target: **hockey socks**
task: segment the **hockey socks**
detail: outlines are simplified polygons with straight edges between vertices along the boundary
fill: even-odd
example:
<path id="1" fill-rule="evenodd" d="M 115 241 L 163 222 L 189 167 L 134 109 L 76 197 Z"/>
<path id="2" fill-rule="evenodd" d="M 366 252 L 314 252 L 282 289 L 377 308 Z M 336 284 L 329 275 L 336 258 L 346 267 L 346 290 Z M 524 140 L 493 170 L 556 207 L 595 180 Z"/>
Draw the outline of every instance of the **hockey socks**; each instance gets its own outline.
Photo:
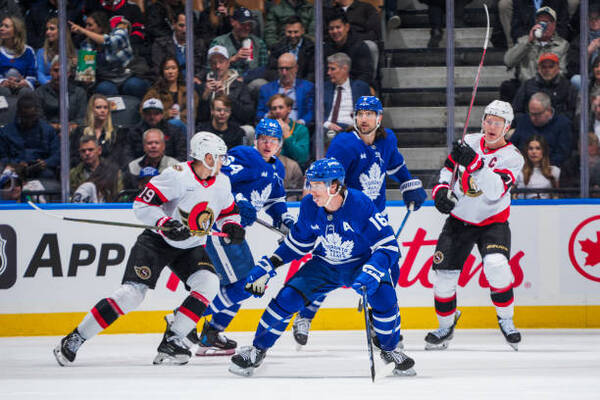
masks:
<path id="1" fill-rule="evenodd" d="M 490 286 L 490 295 L 492 302 L 496 308 L 497 316 L 501 319 L 512 319 L 514 314 L 514 295 L 512 285 L 508 287 L 503 289 L 497 289 Z"/>
<path id="2" fill-rule="evenodd" d="M 373 330 L 377 336 L 378 346 L 381 350 L 388 351 L 395 350 L 400 340 L 400 317 L 395 290 L 389 283 L 382 283 L 375 294 L 369 297 L 368 301 L 372 311 L 371 315 L 372 319 Z"/>
<path id="3" fill-rule="evenodd" d="M 82 338 L 86 340 L 91 338 L 105 329 L 118 319 L 119 315 L 124 315 L 124 313 L 112 298 L 104 298 L 98 302 L 84 318 L 77 328 L 77 330 L 80 334 Z"/>
<path id="4" fill-rule="evenodd" d="M 217 294 L 205 313 L 206 316 L 219 313 L 225 310 L 228 310 L 234 313 L 233 317 L 237 311 L 234 307 L 251 296 L 249 292 L 245 290 L 245 280 L 241 280 L 231 284 L 227 285 L 220 288 Z M 223 329 L 229 324 L 227 323 Z"/>
<path id="5" fill-rule="evenodd" d="M 255 347 L 265 350 L 273 346 L 285 330 L 290 321 L 293 314 L 303 306 L 304 302 L 303 297 L 295 290 L 286 285 L 279 293 L 276 298 L 272 299 L 262 316 L 257 329 L 253 343 Z"/>
<path id="6" fill-rule="evenodd" d="M 174 333 L 181 337 L 185 337 L 191 330 L 195 328 L 199 320 L 202 316 L 210 303 L 203 295 L 193 290 L 177 310 L 173 323 L 170 328 Z"/>
<path id="7" fill-rule="evenodd" d="M 325 295 L 322 296 L 314 300 L 308 305 L 305 307 L 299 312 L 299 316 L 306 319 L 311 320 L 312 320 L 317 312 L 321 306 L 322 303 L 326 297 Z"/>
<path id="8" fill-rule="evenodd" d="M 453 326 L 455 322 L 455 316 L 457 305 L 456 289 L 458 282 L 460 271 L 450 270 L 435 270 L 434 293 L 434 305 L 440 328 L 449 328 Z"/>
<path id="9" fill-rule="evenodd" d="M 220 331 L 224 331 L 229 325 L 239 310 L 242 304 L 235 304 L 227 309 L 224 309 L 219 312 L 214 314 L 209 324 L 216 329 Z"/>

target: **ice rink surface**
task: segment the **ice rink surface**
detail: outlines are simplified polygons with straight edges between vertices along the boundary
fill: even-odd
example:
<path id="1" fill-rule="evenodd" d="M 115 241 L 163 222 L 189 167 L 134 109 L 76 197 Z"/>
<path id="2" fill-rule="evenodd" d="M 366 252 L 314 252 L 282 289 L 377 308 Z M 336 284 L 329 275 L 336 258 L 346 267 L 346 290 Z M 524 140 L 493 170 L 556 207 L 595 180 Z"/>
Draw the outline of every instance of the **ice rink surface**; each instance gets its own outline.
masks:
<path id="1" fill-rule="evenodd" d="M 506 343 L 498 330 L 458 330 L 447 351 L 423 351 L 424 330 L 404 330 L 405 352 L 416 360 L 417 377 L 388 377 L 371 384 L 369 373 L 364 331 L 312 331 L 308 345 L 301 353 L 295 350 L 291 333 L 287 332 L 268 354 L 263 364 L 252 378 L 243 378 L 228 373 L 229 357 L 195 357 L 186 366 L 153 366 L 152 362 L 161 334 L 101 335 L 84 344 L 73 367 L 59 367 L 51 351 L 59 337 L 32 337 L 0 338 L 0 349 L 3 359 L 0 375 L 0 399 L 83 399 L 154 399 L 175 400 L 180 399 L 301 400 L 334 399 L 415 399 L 419 400 L 478 399 L 600 399 L 600 330 L 522 330 L 523 341 L 518 352 L 513 351 Z M 235 332 L 228 335 L 243 345 L 249 345 L 252 334 Z"/>

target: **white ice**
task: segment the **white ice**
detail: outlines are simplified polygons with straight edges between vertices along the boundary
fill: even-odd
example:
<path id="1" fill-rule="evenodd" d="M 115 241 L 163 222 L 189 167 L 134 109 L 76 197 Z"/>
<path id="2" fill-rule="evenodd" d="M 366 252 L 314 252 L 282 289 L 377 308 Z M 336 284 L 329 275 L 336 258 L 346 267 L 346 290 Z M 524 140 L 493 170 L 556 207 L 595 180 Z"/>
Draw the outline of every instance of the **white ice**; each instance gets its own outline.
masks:
<path id="1" fill-rule="evenodd" d="M 0 399 L 84 399 L 145 399 L 245 400 L 288 399 L 316 400 L 321 399 L 415 399 L 419 400 L 480 399 L 600 399 L 600 330 L 523 330 L 523 340 L 517 353 L 505 343 L 498 330 L 458 330 L 447 351 L 423 351 L 424 330 L 404 330 L 406 353 L 416 360 L 417 377 L 389 377 L 372 383 L 370 379 L 364 331 L 312 331 L 308 345 L 301 353 L 295 350 L 291 335 L 288 331 L 268 353 L 264 362 L 252 378 L 242 378 L 228 373 L 229 357 L 196 357 L 186 366 L 152 366 L 152 360 L 161 337 L 157 334 L 101 335 L 83 344 L 72 367 L 59 367 L 51 351 L 60 337 L 32 337 L 0 338 L 1 366 L 0 371 Z M 235 332 L 228 335 L 244 346 L 250 343 L 252 334 Z"/>

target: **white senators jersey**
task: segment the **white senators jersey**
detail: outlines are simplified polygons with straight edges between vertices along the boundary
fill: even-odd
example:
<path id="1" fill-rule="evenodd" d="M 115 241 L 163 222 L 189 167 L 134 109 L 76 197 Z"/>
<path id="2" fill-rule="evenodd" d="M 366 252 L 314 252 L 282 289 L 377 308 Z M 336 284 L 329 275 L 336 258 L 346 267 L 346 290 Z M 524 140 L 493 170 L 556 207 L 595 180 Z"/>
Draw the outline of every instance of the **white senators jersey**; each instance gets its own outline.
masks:
<path id="1" fill-rule="evenodd" d="M 518 149 L 513 144 L 509 143 L 497 149 L 492 150 L 485 148 L 484 135 L 480 133 L 465 136 L 465 142 L 481 156 L 483 161 L 483 167 L 471 174 L 465 171 L 464 167 L 459 165 L 458 177 L 452 190 L 459 200 L 450 214 L 454 217 L 470 224 L 481 226 L 493 223 L 507 221 L 510 213 L 510 188 L 515 184 L 516 179 L 524 164 L 524 160 Z M 454 162 L 449 155 L 440 173 L 440 184 L 449 184 L 454 167 Z M 437 185 L 432 194 L 434 198 Z"/>
<path id="2" fill-rule="evenodd" d="M 141 193 L 137 196 L 133 204 L 133 209 L 138 219 L 147 225 L 156 225 L 161 218 L 169 217 L 179 220 L 193 232 L 191 237 L 182 241 L 173 241 L 161 235 L 166 242 L 173 247 L 184 249 L 206 244 L 206 235 L 210 233 L 212 227 L 216 222 L 218 230 L 227 222 L 240 223 L 240 217 L 231 192 L 231 185 L 228 177 L 222 173 L 205 180 L 200 179 L 192 169 L 192 162 L 182 162 L 166 169 L 159 175 L 152 178 Z"/>

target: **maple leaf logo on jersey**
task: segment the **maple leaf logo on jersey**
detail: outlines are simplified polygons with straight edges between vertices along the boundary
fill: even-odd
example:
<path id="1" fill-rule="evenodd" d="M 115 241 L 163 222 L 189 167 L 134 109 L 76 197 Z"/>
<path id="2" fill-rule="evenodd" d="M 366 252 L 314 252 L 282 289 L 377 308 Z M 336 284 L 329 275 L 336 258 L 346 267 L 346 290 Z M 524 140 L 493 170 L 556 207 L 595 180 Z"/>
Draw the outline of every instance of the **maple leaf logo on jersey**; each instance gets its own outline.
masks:
<path id="1" fill-rule="evenodd" d="M 340 235 L 334 232 L 335 233 L 328 233 L 322 242 L 324 248 L 326 253 L 326 257 L 331 260 L 342 261 L 347 259 L 351 257 L 352 251 L 355 243 L 351 240 L 343 241 Z"/>
<path id="2" fill-rule="evenodd" d="M 271 194 L 272 190 L 272 185 L 268 184 L 260 193 L 254 189 L 250 195 L 250 200 L 253 206 L 258 210 L 262 209 L 264 205 L 268 200 Z"/>
<path id="3" fill-rule="evenodd" d="M 597 241 L 595 242 L 590 239 L 583 240 L 579 241 L 581 246 L 581 250 L 587 254 L 585 261 L 585 265 L 594 266 L 600 263 L 600 232 L 596 232 L 597 237 Z"/>
<path id="4" fill-rule="evenodd" d="M 365 173 L 360 174 L 359 179 L 362 189 L 362 190 L 371 200 L 375 200 L 379 196 L 382 183 L 384 182 L 385 174 L 381 170 L 380 166 L 376 163 L 373 163 L 369 170 Z"/>

